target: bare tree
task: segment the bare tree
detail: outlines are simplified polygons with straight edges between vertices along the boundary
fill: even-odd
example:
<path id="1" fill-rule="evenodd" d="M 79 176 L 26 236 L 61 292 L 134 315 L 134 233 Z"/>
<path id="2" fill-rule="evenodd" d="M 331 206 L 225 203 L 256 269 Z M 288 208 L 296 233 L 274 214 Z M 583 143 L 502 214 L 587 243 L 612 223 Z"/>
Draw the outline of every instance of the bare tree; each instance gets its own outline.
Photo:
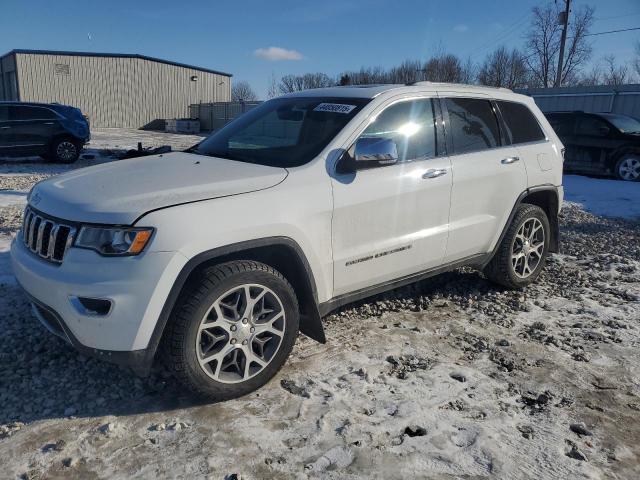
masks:
<path id="1" fill-rule="evenodd" d="M 640 41 L 636 41 L 634 49 L 635 55 L 635 57 L 633 61 L 633 66 L 636 74 L 639 79 L 640 79 Z"/>
<path id="2" fill-rule="evenodd" d="M 609 85 L 621 85 L 629 82 L 629 70 L 627 65 L 618 65 L 614 55 L 606 55 L 603 60 L 605 65 L 605 72 L 603 76 L 604 84 Z"/>
<path id="3" fill-rule="evenodd" d="M 452 54 L 441 53 L 431 58 L 427 61 L 424 69 L 426 80 L 438 82 L 463 83 L 468 72 L 465 73 L 464 66 L 458 57 Z"/>
<path id="4" fill-rule="evenodd" d="M 550 3 L 543 7 L 536 7 L 532 9 L 533 16 L 531 25 L 527 37 L 526 47 L 527 53 L 526 59 L 533 78 L 538 85 L 546 87 L 553 86 L 556 75 L 560 45 L 561 27 L 558 23 L 558 13 L 554 4 Z M 592 24 L 594 9 L 587 5 L 575 10 L 569 22 L 569 30 L 564 61 L 561 74 L 561 84 L 573 83 L 578 79 L 581 67 L 591 58 L 592 50 L 587 35 Z"/>
<path id="5" fill-rule="evenodd" d="M 250 101 L 254 101 L 258 99 L 257 95 L 253 90 L 250 85 L 247 81 L 240 81 L 233 84 L 231 94 L 231 100 L 235 102 Z"/>
<path id="6" fill-rule="evenodd" d="M 278 85 L 278 89 L 281 94 L 284 94 L 309 89 L 321 88 L 335 85 L 335 82 L 327 75 L 323 73 L 307 73 L 302 75 L 286 75 L 282 77 Z"/>
<path id="7" fill-rule="evenodd" d="M 587 86 L 593 86 L 600 85 L 604 82 L 602 81 L 603 75 L 602 68 L 600 63 L 595 63 L 589 71 L 581 75 L 580 79 L 577 81 L 578 85 Z"/>
<path id="8" fill-rule="evenodd" d="M 498 87 L 517 88 L 521 88 L 527 86 L 529 82 L 529 72 L 523 54 L 516 49 L 509 51 L 503 46 L 488 54 L 481 66 L 478 75 L 478 80 L 480 84 Z"/>
<path id="9" fill-rule="evenodd" d="M 278 86 L 276 78 L 274 73 L 272 71 L 272 73 L 269 79 L 267 89 L 267 98 L 270 99 L 274 98 L 278 96 Z"/>

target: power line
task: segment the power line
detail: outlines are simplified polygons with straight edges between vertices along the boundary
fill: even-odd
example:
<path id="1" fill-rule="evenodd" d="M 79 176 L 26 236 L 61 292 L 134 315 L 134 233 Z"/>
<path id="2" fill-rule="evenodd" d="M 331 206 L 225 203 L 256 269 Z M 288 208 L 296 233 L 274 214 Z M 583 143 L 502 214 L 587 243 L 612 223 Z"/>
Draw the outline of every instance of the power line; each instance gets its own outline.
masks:
<path id="1" fill-rule="evenodd" d="M 629 31 L 640 30 L 640 27 L 635 27 L 631 28 L 623 29 L 594 33 L 584 34 L 585 38 L 587 36 L 594 36 L 607 34 L 623 32 Z"/>
<path id="2" fill-rule="evenodd" d="M 504 41 L 519 30 L 519 29 L 528 19 L 529 15 L 528 11 L 514 23 L 509 27 L 500 32 L 492 38 L 479 46 L 471 50 L 468 54 L 470 56 L 476 53 L 482 52 L 488 48 L 497 44 Z"/>
<path id="3" fill-rule="evenodd" d="M 606 17 L 597 17 L 593 19 L 596 21 L 607 20 L 620 18 L 640 15 L 640 11 L 636 13 L 631 13 L 619 15 L 612 16 Z"/>

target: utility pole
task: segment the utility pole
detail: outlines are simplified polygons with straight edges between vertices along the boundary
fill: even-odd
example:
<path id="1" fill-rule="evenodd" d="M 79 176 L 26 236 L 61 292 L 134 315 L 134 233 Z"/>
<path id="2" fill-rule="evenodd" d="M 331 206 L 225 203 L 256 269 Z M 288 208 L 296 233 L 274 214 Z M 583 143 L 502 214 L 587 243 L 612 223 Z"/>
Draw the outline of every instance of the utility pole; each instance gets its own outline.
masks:
<path id="1" fill-rule="evenodd" d="M 570 6 L 570 0 L 564 0 L 565 4 L 565 10 L 559 14 L 558 23 L 563 25 L 563 28 L 561 36 L 559 55 L 557 72 L 554 87 L 561 87 L 563 65 L 565 46 L 567 34 L 569 20 Z"/>

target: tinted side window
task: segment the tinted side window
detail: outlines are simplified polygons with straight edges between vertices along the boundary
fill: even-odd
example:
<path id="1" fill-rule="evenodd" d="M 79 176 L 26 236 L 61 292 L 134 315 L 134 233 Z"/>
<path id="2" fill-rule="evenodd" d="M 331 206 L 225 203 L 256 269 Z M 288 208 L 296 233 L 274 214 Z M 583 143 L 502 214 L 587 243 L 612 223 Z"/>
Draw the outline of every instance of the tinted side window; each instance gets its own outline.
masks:
<path id="1" fill-rule="evenodd" d="M 454 153 L 459 154 L 469 152 L 480 151 L 500 146 L 498 123 L 491 104 L 488 100 L 464 98 L 447 98 L 446 103 L 449 115 L 449 130 L 452 134 Z"/>
<path id="2" fill-rule="evenodd" d="M 395 141 L 398 151 L 399 161 L 406 161 L 436 157 L 436 128 L 433 104 L 430 99 L 420 99 L 422 100 L 404 101 L 392 105 L 379 114 L 375 120 L 366 128 L 360 137 L 379 138 L 389 138 Z"/>
<path id="3" fill-rule="evenodd" d="M 597 117 L 589 115 L 582 115 L 579 119 L 577 125 L 576 133 L 579 135 L 592 136 L 606 136 L 609 132 L 609 128 L 607 123 Z"/>
<path id="4" fill-rule="evenodd" d="M 505 126 L 511 138 L 513 144 L 525 143 L 545 140 L 546 137 L 534 115 L 526 105 L 514 102 L 504 101 L 497 101 L 498 107 L 504 120 Z"/>
<path id="5" fill-rule="evenodd" d="M 55 114 L 50 110 L 45 108 L 30 106 L 9 106 L 9 118 L 14 121 L 25 120 L 32 120 L 53 119 L 57 118 Z"/>
<path id="6" fill-rule="evenodd" d="M 0 121 L 4 121 L 8 120 L 8 107 L 4 106 L 0 106 Z"/>
<path id="7" fill-rule="evenodd" d="M 568 136 L 573 134 L 575 120 L 572 115 L 562 114 L 557 115 L 548 115 L 547 119 L 558 136 Z"/>

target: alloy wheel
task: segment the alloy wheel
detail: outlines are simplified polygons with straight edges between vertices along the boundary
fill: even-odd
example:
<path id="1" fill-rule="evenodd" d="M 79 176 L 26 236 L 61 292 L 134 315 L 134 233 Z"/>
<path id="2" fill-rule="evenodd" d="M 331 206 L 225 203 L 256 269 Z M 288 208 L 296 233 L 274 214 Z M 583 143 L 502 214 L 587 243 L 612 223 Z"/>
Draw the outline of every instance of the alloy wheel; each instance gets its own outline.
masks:
<path id="1" fill-rule="evenodd" d="M 214 380 L 224 383 L 238 383 L 250 379 L 266 368 L 273 359 L 280 348 L 284 337 L 286 320 L 282 302 L 271 289 L 259 284 L 245 284 L 227 291 L 215 300 L 200 323 L 195 346 L 199 363 L 204 372 Z"/>
<path id="2" fill-rule="evenodd" d="M 56 153 L 57 157 L 64 161 L 69 161 L 75 158 L 77 150 L 75 145 L 71 142 L 67 141 L 63 141 L 58 144 L 56 149 Z"/>
<path id="3" fill-rule="evenodd" d="M 536 269 L 540 263 L 544 252 L 545 242 L 545 234 L 542 222 L 536 218 L 529 218 L 523 222 L 516 235 L 512 245 L 511 262 L 515 275 L 523 279 L 529 277 Z"/>
<path id="4" fill-rule="evenodd" d="M 623 179 L 629 181 L 637 181 L 640 177 L 640 159 L 635 157 L 627 157 L 619 164 L 618 169 L 619 176 Z"/>

